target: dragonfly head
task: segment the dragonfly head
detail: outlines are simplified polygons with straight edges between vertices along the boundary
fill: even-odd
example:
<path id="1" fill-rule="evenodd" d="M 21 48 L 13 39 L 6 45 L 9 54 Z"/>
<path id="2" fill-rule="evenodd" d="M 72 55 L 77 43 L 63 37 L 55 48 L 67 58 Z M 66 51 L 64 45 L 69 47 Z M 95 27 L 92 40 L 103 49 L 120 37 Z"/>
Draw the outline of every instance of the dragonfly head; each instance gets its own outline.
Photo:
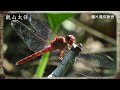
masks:
<path id="1" fill-rule="evenodd" d="M 71 45 L 75 42 L 75 37 L 72 35 L 67 35 L 65 38 L 67 43 Z"/>

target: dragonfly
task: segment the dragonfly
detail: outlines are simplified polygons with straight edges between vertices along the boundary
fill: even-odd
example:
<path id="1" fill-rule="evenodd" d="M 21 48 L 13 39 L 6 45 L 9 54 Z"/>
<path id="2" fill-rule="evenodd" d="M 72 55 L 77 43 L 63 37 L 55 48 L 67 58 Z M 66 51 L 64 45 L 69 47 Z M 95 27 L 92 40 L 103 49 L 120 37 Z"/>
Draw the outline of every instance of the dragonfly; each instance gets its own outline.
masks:
<path id="1" fill-rule="evenodd" d="M 11 25 L 20 38 L 26 43 L 30 50 L 34 51 L 35 53 L 24 58 L 17 62 L 16 61 L 16 65 L 24 64 L 25 63 L 36 58 L 37 57 L 42 55 L 46 53 L 46 52 L 50 52 L 54 50 L 59 50 L 59 55 L 58 57 L 62 60 L 63 60 L 63 56 L 65 52 L 65 50 L 69 50 L 69 46 L 73 45 L 74 44 L 76 40 L 74 36 L 73 35 L 59 36 L 56 35 L 45 21 L 39 14 L 33 13 L 32 14 L 28 14 L 29 19 L 28 20 L 32 27 L 32 28 L 29 27 L 21 22 L 22 21 L 17 20 L 13 20 L 11 21 Z M 78 61 L 86 65 L 87 67 L 92 68 L 91 75 L 95 74 L 96 75 L 97 74 L 97 70 L 94 69 L 97 67 L 102 68 L 102 67 L 106 68 L 110 68 L 113 63 L 112 64 L 112 59 L 106 55 L 102 55 L 93 53 L 89 54 L 83 53 L 81 52 L 76 59 Z M 91 63 L 92 59 L 93 61 L 98 63 Z M 80 74 L 86 76 L 85 73 L 81 72 L 83 73 Z M 84 51 L 85 48 L 82 48 L 84 49 L 80 51 Z"/>

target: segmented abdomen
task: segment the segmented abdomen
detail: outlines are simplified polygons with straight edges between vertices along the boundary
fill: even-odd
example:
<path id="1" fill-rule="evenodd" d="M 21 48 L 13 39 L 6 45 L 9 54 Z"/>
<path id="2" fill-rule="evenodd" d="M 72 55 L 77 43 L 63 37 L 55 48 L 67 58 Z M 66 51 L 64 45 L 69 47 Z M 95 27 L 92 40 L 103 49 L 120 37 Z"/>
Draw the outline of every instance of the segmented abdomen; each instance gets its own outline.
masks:
<path id="1" fill-rule="evenodd" d="M 21 60 L 17 62 L 16 61 L 16 65 L 22 64 L 34 59 L 35 58 L 43 54 L 52 50 L 53 48 L 50 46 L 46 47 L 46 48 L 35 53 L 26 57 Z"/>

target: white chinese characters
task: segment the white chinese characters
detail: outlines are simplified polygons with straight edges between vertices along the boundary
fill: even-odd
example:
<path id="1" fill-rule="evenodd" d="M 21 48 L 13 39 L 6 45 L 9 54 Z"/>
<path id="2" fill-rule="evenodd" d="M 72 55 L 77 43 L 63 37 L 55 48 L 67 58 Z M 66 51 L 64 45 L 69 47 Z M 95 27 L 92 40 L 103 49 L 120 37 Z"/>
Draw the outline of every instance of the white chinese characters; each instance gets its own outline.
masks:
<path id="1" fill-rule="evenodd" d="M 91 15 L 91 19 L 114 19 L 116 17 L 113 15 L 105 15 L 107 14 L 103 15 L 97 15 L 93 14 L 95 15 Z"/>
<path id="2" fill-rule="evenodd" d="M 18 14 L 20 15 L 6 15 L 5 18 L 7 20 L 28 20 L 28 15 L 24 14 L 26 15 L 22 15 Z"/>

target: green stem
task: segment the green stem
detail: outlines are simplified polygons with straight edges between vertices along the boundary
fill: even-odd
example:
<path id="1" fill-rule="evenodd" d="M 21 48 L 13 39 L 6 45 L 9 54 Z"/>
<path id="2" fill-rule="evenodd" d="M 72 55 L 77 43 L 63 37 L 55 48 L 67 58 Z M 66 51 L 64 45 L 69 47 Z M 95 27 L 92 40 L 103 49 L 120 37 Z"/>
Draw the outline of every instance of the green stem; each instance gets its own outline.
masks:
<path id="1" fill-rule="evenodd" d="M 44 54 L 41 59 L 38 66 L 35 76 L 35 78 L 41 78 L 43 76 L 45 69 L 47 65 L 48 60 L 50 53 L 49 52 L 45 54 Z"/>

